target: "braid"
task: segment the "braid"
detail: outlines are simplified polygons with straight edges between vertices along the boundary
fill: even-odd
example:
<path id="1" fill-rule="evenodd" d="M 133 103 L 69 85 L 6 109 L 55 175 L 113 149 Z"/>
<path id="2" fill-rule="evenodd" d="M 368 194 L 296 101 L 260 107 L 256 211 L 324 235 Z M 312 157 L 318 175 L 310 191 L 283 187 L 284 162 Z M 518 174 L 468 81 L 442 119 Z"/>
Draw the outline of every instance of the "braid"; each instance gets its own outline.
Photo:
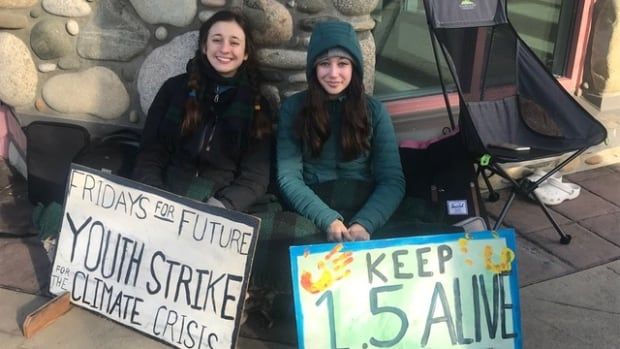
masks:
<path id="1" fill-rule="evenodd" d="M 197 59 L 195 57 L 190 63 L 188 84 L 189 94 L 185 104 L 186 113 L 181 126 L 181 131 L 184 136 L 190 134 L 199 126 L 202 112 L 201 106 L 198 99 L 198 93 L 200 89 L 200 76 Z M 201 54 L 200 52 L 196 52 L 197 56 Z"/>
<path id="2" fill-rule="evenodd" d="M 257 64 L 253 56 L 249 56 L 248 60 L 243 64 L 245 65 L 249 84 L 251 89 L 255 96 L 253 110 L 253 120 L 250 132 L 250 137 L 255 140 L 261 140 L 270 136 L 273 130 L 273 119 L 270 113 L 271 109 L 265 102 L 259 90 L 259 81 L 261 81 L 261 74 L 257 68 Z"/>

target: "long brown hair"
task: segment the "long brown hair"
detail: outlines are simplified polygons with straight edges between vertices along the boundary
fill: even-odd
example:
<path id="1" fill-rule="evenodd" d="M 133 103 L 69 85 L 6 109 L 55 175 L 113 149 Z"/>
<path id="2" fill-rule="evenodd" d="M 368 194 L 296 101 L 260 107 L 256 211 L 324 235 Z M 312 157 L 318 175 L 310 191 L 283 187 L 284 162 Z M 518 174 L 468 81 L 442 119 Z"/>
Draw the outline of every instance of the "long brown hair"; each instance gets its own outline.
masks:
<path id="1" fill-rule="evenodd" d="M 190 92 L 185 104 L 185 115 L 181 127 L 182 134 L 186 135 L 190 134 L 196 130 L 200 124 L 203 112 L 203 106 L 200 100 L 199 92 L 201 85 L 201 75 L 199 65 L 202 64 L 211 65 L 203 52 L 203 48 L 206 43 L 209 31 L 213 25 L 219 22 L 234 22 L 240 26 L 245 36 L 245 52 L 248 58 L 243 62 L 238 71 L 243 71 L 247 74 L 250 86 L 255 97 L 254 104 L 254 112 L 252 124 L 250 128 L 250 136 L 255 139 L 262 139 L 270 134 L 272 130 L 272 121 L 269 115 L 268 107 L 261 97 L 259 91 L 259 83 L 260 79 L 257 67 L 256 50 L 249 25 L 247 19 L 237 10 L 221 10 L 212 15 L 209 19 L 202 24 L 199 31 L 199 44 L 194 56 L 189 65 L 189 72 L 188 87 Z M 212 101 L 202 101 L 208 103 Z"/>
<path id="2" fill-rule="evenodd" d="M 345 89 L 341 122 L 341 132 L 340 136 L 343 160 L 350 161 L 370 150 L 370 137 L 371 129 L 368 106 L 363 83 L 361 77 L 354 70 L 349 86 Z M 314 71 L 309 77 L 308 86 L 308 92 L 305 99 L 304 106 L 297 117 L 296 124 L 296 131 L 303 144 L 308 147 L 313 158 L 319 156 L 325 143 L 331 134 L 328 106 L 329 96 L 321 86 Z"/>

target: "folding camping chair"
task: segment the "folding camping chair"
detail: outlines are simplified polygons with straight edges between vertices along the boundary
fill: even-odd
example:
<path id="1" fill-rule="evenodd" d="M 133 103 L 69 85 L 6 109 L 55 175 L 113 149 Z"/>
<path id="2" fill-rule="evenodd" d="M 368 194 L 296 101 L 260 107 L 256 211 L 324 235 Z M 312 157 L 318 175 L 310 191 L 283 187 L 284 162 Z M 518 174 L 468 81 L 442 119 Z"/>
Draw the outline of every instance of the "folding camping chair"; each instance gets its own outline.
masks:
<path id="1" fill-rule="evenodd" d="M 576 102 L 553 77 L 533 52 L 520 38 L 508 19 L 505 0 L 424 0 L 431 39 L 444 95 L 449 113 L 448 94 L 442 77 L 438 51 L 442 53 L 456 85 L 460 102 L 459 127 L 469 152 L 479 161 L 478 172 L 487 183 L 491 195 L 496 195 L 489 183 L 484 170 L 488 169 L 506 179 L 512 184 L 511 193 L 500 213 L 493 229 L 499 229 L 516 195 L 520 194 L 534 198 L 560 236 L 560 243 L 569 244 L 572 236 L 564 233 L 542 201 L 535 195 L 534 190 L 542 183 L 590 147 L 603 141 L 606 137 L 606 129 Z M 536 181 L 514 179 L 502 168 L 502 164 L 559 156 L 567 153 L 568 157 Z"/>

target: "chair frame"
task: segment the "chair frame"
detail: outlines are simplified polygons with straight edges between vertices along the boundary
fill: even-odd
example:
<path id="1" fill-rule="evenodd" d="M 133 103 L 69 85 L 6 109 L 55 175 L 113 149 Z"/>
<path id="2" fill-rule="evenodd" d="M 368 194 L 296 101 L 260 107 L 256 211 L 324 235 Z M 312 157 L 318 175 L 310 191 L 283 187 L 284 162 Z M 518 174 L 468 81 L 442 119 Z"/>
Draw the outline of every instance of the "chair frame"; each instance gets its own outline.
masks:
<path id="1" fill-rule="evenodd" d="M 514 200 L 517 195 L 533 199 L 541 209 L 560 237 L 560 244 L 569 244 L 572 238 L 570 234 L 565 233 L 552 215 L 549 209 L 534 192 L 538 187 L 550 177 L 586 151 L 592 144 L 586 144 L 585 146 L 575 147 L 562 152 L 550 152 L 544 156 L 526 158 L 517 160 L 505 158 L 503 160 L 501 154 L 494 154 L 484 146 L 486 153 L 476 155 L 491 155 L 487 163 L 481 159 L 473 162 L 478 162 L 476 177 L 482 177 L 486 184 L 489 191 L 489 201 L 496 201 L 499 196 L 492 187 L 485 171 L 487 169 L 509 181 L 512 187 L 509 197 L 500 212 L 492 230 L 500 228 Z M 526 178 L 516 180 L 510 176 L 500 164 L 505 163 L 544 158 L 549 158 L 569 154 L 569 155 L 551 170 L 534 182 Z M 439 39 L 437 35 L 429 9 L 432 6 L 428 3 L 436 0 L 424 0 L 430 37 L 440 83 L 451 126 L 455 129 L 455 120 L 448 97 L 448 92 L 445 85 L 438 52 L 440 49 L 445 60 L 451 55 L 438 47 Z M 449 71 L 455 80 L 460 102 L 460 113 L 463 114 L 463 108 L 467 109 L 459 81 L 458 74 L 453 66 L 448 62 Z M 516 44 L 523 44 L 524 48 L 530 52 L 531 50 L 519 37 L 507 17 L 505 0 L 498 0 L 498 8 L 502 5 L 504 24 L 508 24 L 516 37 Z M 488 63 L 482 67 L 482 76 L 486 77 Z M 484 96 L 486 79 L 482 80 L 481 95 Z M 532 54 L 537 63 L 544 67 L 539 58 Z M 607 136 L 603 126 L 603 139 Z M 563 89 L 555 80 L 557 88 Z M 494 28 L 491 32 L 491 39 L 495 32 Z M 493 28 L 499 23 L 488 25 Z M 459 125 L 462 118 L 459 116 Z M 456 28 L 468 28 L 466 26 Z M 566 94 L 568 94 L 565 90 L 561 90 Z M 588 113 L 582 108 L 583 112 Z M 480 25 L 471 27 L 479 27 Z"/>

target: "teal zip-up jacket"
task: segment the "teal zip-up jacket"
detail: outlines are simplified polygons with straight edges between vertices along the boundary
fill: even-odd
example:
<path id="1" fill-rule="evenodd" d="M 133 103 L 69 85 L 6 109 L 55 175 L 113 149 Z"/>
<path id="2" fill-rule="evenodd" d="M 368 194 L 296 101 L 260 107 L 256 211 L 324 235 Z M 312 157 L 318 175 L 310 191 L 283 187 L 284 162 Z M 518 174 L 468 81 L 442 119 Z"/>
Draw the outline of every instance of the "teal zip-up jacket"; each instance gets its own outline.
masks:
<path id="1" fill-rule="evenodd" d="M 310 185 L 341 179 L 365 180 L 374 186 L 374 191 L 363 206 L 347 224 L 359 223 L 371 234 L 382 227 L 399 205 L 405 193 L 405 184 L 394 130 L 390 116 L 384 106 L 375 98 L 367 96 L 368 107 L 370 112 L 372 129 L 369 153 L 347 162 L 341 160 L 340 129 L 340 119 L 343 97 L 329 102 L 329 109 L 331 134 L 324 145 L 321 154 L 315 158 L 305 151 L 295 131 L 295 120 L 301 111 L 307 91 L 303 91 L 290 97 L 283 102 L 280 111 L 277 141 L 277 179 L 281 194 L 291 208 L 314 223 L 321 231 L 326 232 L 330 224 L 337 219 L 343 219 L 342 215 L 328 206 L 310 189 Z M 362 54 L 354 31 L 347 23 L 329 22 L 320 24 L 322 32 L 315 29 L 308 51 L 308 74 L 314 74 L 313 63 L 317 56 L 327 49 L 338 46 L 350 52 L 355 61 L 355 73 L 362 75 Z"/>

